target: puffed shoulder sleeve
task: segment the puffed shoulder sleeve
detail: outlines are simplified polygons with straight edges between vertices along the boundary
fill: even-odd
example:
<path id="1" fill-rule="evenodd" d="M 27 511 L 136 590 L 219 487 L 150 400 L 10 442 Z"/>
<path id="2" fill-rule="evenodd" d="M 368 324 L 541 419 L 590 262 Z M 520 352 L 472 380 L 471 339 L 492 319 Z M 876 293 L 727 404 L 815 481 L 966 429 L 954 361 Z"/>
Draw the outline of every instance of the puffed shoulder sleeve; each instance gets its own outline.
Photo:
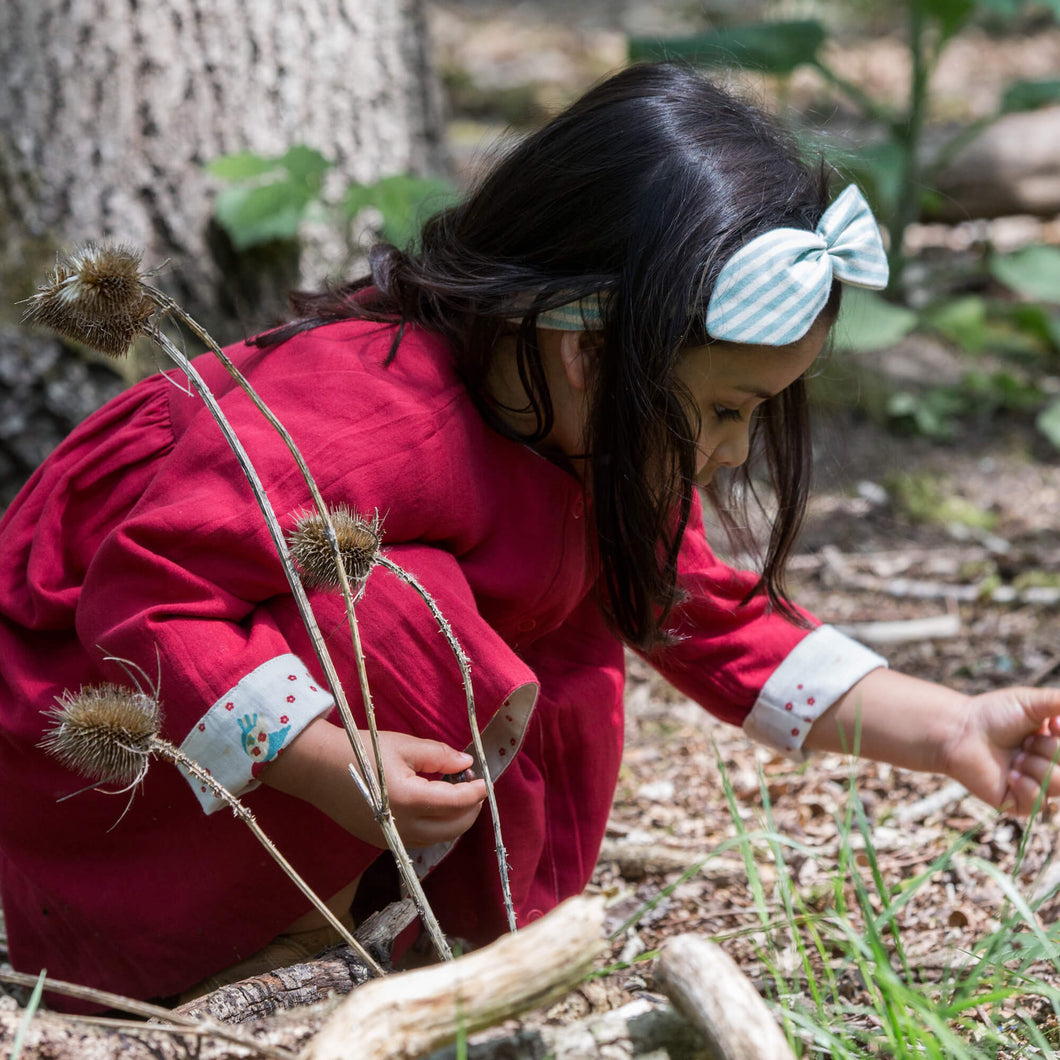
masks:
<path id="1" fill-rule="evenodd" d="M 885 660 L 859 643 L 803 612 L 807 625 L 803 628 L 773 611 L 764 595 L 747 596 L 758 580 L 755 574 L 730 568 L 717 559 L 706 542 L 698 497 L 681 546 L 678 579 L 683 598 L 671 617 L 670 630 L 676 641 L 652 654 L 650 661 L 670 682 L 722 720 L 742 726 L 751 737 L 785 752 L 798 753 L 814 721 L 868 672 L 886 664 Z"/>

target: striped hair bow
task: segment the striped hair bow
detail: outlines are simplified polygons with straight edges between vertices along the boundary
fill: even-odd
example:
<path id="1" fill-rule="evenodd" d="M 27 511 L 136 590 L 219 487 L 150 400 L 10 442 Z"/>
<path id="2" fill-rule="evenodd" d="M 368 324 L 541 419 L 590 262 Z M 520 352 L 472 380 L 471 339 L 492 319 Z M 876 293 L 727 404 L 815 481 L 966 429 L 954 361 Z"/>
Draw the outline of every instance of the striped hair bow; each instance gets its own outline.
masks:
<path id="1" fill-rule="evenodd" d="M 785 227 L 774 229 L 750 240 L 725 263 L 715 285 L 705 314 L 708 334 L 723 341 L 775 346 L 793 343 L 805 335 L 829 299 L 833 278 L 858 286 L 881 290 L 888 282 L 888 266 L 878 227 L 865 199 L 856 186 L 848 186 L 823 215 L 815 231 Z M 595 295 L 540 313 L 537 326 L 562 330 L 592 330 L 601 326 L 600 296 Z"/>
<path id="2" fill-rule="evenodd" d="M 795 342 L 804 336 L 828 301 L 833 279 L 871 289 L 884 289 L 888 279 L 887 259 L 873 214 L 858 188 L 850 184 L 823 215 L 814 232 L 788 227 L 771 230 L 749 241 L 726 262 L 713 289 L 706 313 L 706 329 L 712 337 L 725 341 L 776 346 Z"/>

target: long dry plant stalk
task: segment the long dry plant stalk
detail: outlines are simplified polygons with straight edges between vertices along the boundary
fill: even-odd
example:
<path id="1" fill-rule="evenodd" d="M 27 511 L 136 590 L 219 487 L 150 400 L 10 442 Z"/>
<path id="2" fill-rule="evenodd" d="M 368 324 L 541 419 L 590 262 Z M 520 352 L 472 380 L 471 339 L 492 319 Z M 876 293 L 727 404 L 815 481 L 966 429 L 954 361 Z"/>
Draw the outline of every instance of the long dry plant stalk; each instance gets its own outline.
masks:
<path id="1" fill-rule="evenodd" d="M 330 512 L 337 535 L 343 565 L 355 581 L 364 581 L 375 564 L 387 569 L 416 592 L 428 607 L 456 660 L 462 679 L 475 758 L 486 787 L 495 839 L 495 849 L 509 930 L 514 933 L 517 929 L 510 889 L 508 868 L 492 775 L 488 765 L 478 726 L 469 661 L 449 623 L 426 588 L 410 573 L 390 559 L 380 549 L 380 524 L 377 516 L 370 522 L 341 506 Z M 298 513 L 294 530 L 288 538 L 294 560 L 302 573 L 303 580 L 309 579 L 310 584 L 337 588 L 333 561 L 326 544 L 326 526 L 315 512 Z"/>
<path id="2" fill-rule="evenodd" d="M 376 759 L 377 773 L 373 771 L 345 693 L 274 512 L 268 502 L 264 489 L 249 457 L 209 388 L 189 360 L 156 326 L 148 333 L 191 380 L 215 420 L 221 428 L 248 478 L 282 564 L 295 601 L 336 704 L 360 771 L 350 770 L 351 777 L 371 808 L 409 894 L 415 902 L 425 927 L 439 956 L 447 961 L 453 958 L 451 949 L 432 909 L 395 823 L 386 793 L 379 737 L 351 589 L 329 512 L 304 461 L 289 435 L 270 410 L 266 417 L 280 432 L 296 459 L 324 522 L 328 543 L 334 555 L 336 571 L 345 604 L 365 711 Z M 231 370 L 260 411 L 268 408 L 233 364 Z M 191 319 L 166 298 L 167 310 L 184 322 Z M 226 367 L 232 363 L 222 355 Z"/>
<path id="3" fill-rule="evenodd" d="M 512 933 L 517 930 L 513 903 L 511 895 L 506 850 L 504 846 L 492 776 L 487 762 L 478 727 L 470 671 L 470 664 L 449 623 L 426 588 L 412 575 L 381 553 L 376 561 L 413 588 L 421 597 L 429 608 L 452 651 L 459 665 L 465 693 L 473 745 L 485 784 L 495 839 L 495 849 L 509 929 Z"/>
<path id="4" fill-rule="evenodd" d="M 162 711 L 157 698 L 140 690 L 134 691 L 111 684 L 83 688 L 78 692 L 64 691 L 49 714 L 54 722 L 42 742 L 43 748 L 68 768 L 98 783 L 117 783 L 133 788 L 144 778 L 153 756 L 161 757 L 185 769 L 229 806 L 292 881 L 344 940 L 376 975 L 385 974 L 382 968 L 308 885 L 261 828 L 250 810 L 200 765 L 160 735 Z"/>
<path id="5" fill-rule="evenodd" d="M 167 314 L 188 326 L 211 350 L 281 436 L 295 460 L 328 530 L 328 539 L 346 604 L 369 728 L 378 751 L 378 739 L 351 592 L 327 508 L 304 460 L 287 431 L 206 331 L 166 295 L 145 283 L 139 269 L 140 255 L 126 247 L 97 247 L 89 243 L 68 255 L 59 257 L 51 279 L 29 300 L 23 321 L 41 324 L 113 356 L 123 356 L 140 334 L 151 338 L 187 376 L 221 430 L 248 480 L 278 555 L 294 599 L 335 702 L 360 769 L 360 778 L 351 770 L 354 781 L 372 809 L 436 950 L 444 960 L 453 956 L 425 894 L 378 785 L 331 658 L 286 545 L 283 534 L 253 463 L 209 388 L 185 354 L 163 334 L 155 321 L 156 313 Z M 377 757 L 380 776 L 383 762 Z"/>
<path id="6" fill-rule="evenodd" d="M 381 799 L 380 826 L 390 813 L 378 736 L 360 636 L 343 548 L 338 542 L 332 512 L 326 505 L 312 475 L 293 438 L 212 336 L 171 299 L 150 285 L 144 283 L 141 289 L 165 311 L 185 324 L 211 351 L 230 375 L 279 434 L 299 468 L 323 525 L 332 562 L 345 603 L 362 696 L 369 721 L 369 729 L 378 768 Z M 380 562 L 417 591 L 435 618 L 459 666 L 464 687 L 472 742 L 481 774 L 485 782 L 493 829 L 502 891 L 510 931 L 516 932 L 515 914 L 511 897 L 508 868 L 493 782 L 481 742 L 468 661 L 452 629 L 425 588 L 410 574 L 394 562 L 379 555 L 377 542 L 376 553 Z M 370 563 L 363 563 L 364 573 L 355 577 L 363 580 L 370 569 Z M 413 867 L 401 848 L 410 872 Z M 373 530 L 378 540 L 378 519 Z"/>

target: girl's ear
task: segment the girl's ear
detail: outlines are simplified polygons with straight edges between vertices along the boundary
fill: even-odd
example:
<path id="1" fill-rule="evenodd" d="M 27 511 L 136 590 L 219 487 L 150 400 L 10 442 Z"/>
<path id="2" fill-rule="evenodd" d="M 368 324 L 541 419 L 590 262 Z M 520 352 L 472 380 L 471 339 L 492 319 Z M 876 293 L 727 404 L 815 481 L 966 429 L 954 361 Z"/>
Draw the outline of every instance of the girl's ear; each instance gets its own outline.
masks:
<path id="1" fill-rule="evenodd" d="M 585 391 L 590 383 L 602 345 L 600 335 L 594 332 L 580 331 L 561 331 L 560 336 L 559 351 L 562 364 L 569 384 L 573 390 Z"/>

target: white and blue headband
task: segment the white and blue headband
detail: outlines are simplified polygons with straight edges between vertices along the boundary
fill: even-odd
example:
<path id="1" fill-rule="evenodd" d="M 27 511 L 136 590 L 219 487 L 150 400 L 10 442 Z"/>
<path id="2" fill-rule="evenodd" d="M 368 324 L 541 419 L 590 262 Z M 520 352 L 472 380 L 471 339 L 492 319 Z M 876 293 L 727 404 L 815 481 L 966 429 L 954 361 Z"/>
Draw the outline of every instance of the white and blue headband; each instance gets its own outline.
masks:
<path id="1" fill-rule="evenodd" d="M 706 311 L 706 331 L 717 340 L 779 347 L 799 340 L 806 334 L 827 303 L 834 278 L 849 284 L 875 290 L 886 288 L 889 273 L 886 255 L 873 214 L 857 186 L 849 185 L 823 215 L 814 231 L 786 227 L 774 229 L 750 240 L 725 263 L 717 279 Z M 537 318 L 537 326 L 562 330 L 596 330 L 603 322 L 598 294 L 543 312 Z"/>

